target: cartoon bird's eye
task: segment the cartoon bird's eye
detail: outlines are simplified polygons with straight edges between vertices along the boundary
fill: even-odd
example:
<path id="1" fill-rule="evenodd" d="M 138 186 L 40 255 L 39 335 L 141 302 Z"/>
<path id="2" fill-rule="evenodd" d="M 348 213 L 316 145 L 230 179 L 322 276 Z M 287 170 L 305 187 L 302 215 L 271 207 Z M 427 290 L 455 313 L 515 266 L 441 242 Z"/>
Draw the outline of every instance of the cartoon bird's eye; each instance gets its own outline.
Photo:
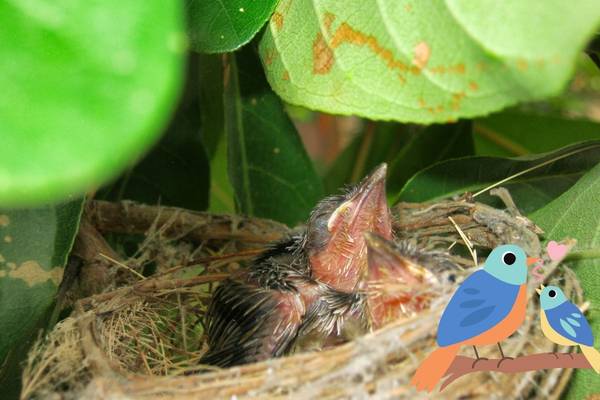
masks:
<path id="1" fill-rule="evenodd" d="M 548 296 L 551 298 L 552 298 L 556 297 L 556 292 L 555 290 L 551 290 L 548 292 Z"/>
<path id="2" fill-rule="evenodd" d="M 514 253 L 511 252 L 507 252 L 503 254 L 502 258 L 503 262 L 507 265 L 511 265 L 515 263 L 516 259 L 516 257 Z"/>

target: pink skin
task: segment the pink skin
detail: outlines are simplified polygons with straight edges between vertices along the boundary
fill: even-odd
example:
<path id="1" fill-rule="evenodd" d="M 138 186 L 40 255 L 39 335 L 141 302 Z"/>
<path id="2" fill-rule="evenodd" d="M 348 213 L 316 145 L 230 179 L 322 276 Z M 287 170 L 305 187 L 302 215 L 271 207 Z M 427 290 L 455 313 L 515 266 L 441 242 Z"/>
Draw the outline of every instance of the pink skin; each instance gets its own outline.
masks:
<path id="1" fill-rule="evenodd" d="M 368 270 L 367 298 L 370 320 L 373 328 L 377 329 L 391 321 L 420 311 L 428 307 L 431 298 L 438 287 L 439 283 L 436 277 L 428 270 L 414 261 L 399 254 L 392 243 L 376 235 L 367 234 L 366 239 L 368 247 Z"/>
<path id="2" fill-rule="evenodd" d="M 386 169 L 385 165 L 378 169 L 361 184 L 360 188 L 354 196 L 339 206 L 329 219 L 327 226 L 330 234 L 330 238 L 326 246 L 309 256 L 314 276 L 320 281 L 338 290 L 348 292 L 356 290 L 359 283 L 366 272 L 367 266 L 367 254 L 364 236 L 365 232 L 375 232 L 387 239 L 391 239 L 392 233 L 390 212 L 387 203 L 385 188 L 385 179 Z"/>

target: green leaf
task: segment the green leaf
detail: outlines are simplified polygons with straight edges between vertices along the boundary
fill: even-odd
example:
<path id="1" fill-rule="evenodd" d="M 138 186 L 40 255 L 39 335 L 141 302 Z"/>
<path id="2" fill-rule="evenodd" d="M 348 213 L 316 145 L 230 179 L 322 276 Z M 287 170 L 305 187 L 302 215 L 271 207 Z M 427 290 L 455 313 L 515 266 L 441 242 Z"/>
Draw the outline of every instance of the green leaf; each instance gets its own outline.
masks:
<path id="1" fill-rule="evenodd" d="M 414 175 L 394 199 L 398 201 L 417 202 L 430 201 L 462 194 L 466 192 L 476 192 L 524 170 L 547 163 L 542 167 L 512 179 L 501 185 L 509 190 L 519 208 L 526 214 L 541 208 L 567 190 L 582 176 L 600 161 L 600 141 L 591 141 L 567 147 L 555 152 L 514 158 L 508 158 L 477 156 L 445 161 L 434 165 Z M 476 200 L 501 206 L 495 197 L 482 194 Z"/>
<path id="2" fill-rule="evenodd" d="M 95 3 L 59 0 L 53 2 L 9 1 L 0 3 L 0 59 L 0 87 L 2 91 L 0 112 L 0 205 L 7 206 L 42 204 L 82 193 L 114 176 L 141 154 L 155 141 L 170 112 L 181 81 L 183 44 L 184 37 L 180 4 L 175 2 L 136 0 L 128 1 L 108 0 Z"/>
<path id="3" fill-rule="evenodd" d="M 473 154 L 473 142 L 471 132 L 471 124 L 468 120 L 457 123 L 445 125 L 432 125 L 414 135 L 390 163 L 388 189 L 389 193 L 398 193 L 411 176 L 426 167 L 443 160 Z"/>
<path id="4" fill-rule="evenodd" d="M 353 139 L 336 159 L 327 172 L 324 178 L 324 183 L 327 193 L 336 193 L 344 185 L 358 182 L 380 163 L 385 162 L 390 163 L 402 148 L 413 136 L 413 129 L 399 123 L 375 122 L 368 122 L 363 132 Z"/>
<path id="5" fill-rule="evenodd" d="M 471 134 L 471 123 L 466 121 L 461 123 L 442 125 L 432 125 L 427 127 L 407 126 L 395 123 L 378 123 L 369 128 L 352 142 L 338 158 L 328 172 L 325 181 L 328 193 L 333 193 L 343 185 L 349 183 L 355 183 L 371 171 L 377 165 L 385 161 L 389 164 L 388 173 L 387 188 L 389 193 L 397 193 L 411 176 L 420 170 L 442 160 L 473 154 L 473 144 Z"/>
<path id="6" fill-rule="evenodd" d="M 230 52 L 237 49 L 251 40 L 265 23 L 274 10 L 278 0 L 262 0 L 258 1 L 236 0 L 185 0 L 188 18 L 188 33 L 193 50 L 208 53 Z"/>
<path id="7" fill-rule="evenodd" d="M 202 125 L 202 139 L 210 161 L 210 188 L 209 211 L 217 213 L 235 213 L 233 190 L 229 181 L 227 169 L 227 142 L 224 130 L 223 64 L 221 56 L 211 55 L 200 55 L 200 89 Z"/>
<path id="8" fill-rule="evenodd" d="M 551 115 L 544 115 L 511 110 L 476 120 L 474 124 L 474 137 L 477 154 L 495 156 L 510 156 L 551 151 L 576 142 L 580 142 L 585 140 L 600 139 L 600 124 L 584 119 L 577 119 Z"/>
<path id="9" fill-rule="evenodd" d="M 177 109 L 164 135 L 148 154 L 114 183 L 106 187 L 97 197 L 112 200 L 130 199 L 149 204 L 159 204 L 197 210 L 206 210 L 208 206 L 209 180 L 209 164 L 201 135 L 201 122 L 200 113 L 201 105 L 199 87 L 199 66 L 196 58 L 191 57 L 184 92 Z"/>
<path id="10" fill-rule="evenodd" d="M 19 378 L 20 363 L 26 355 L 27 347 L 37 334 L 37 329 L 42 328 L 51 310 L 63 273 L 65 264 L 76 234 L 82 209 L 83 200 L 77 200 L 55 206 L 46 206 L 34 209 L 0 209 L 0 330 L 2 334 L 0 338 L 0 386 L 16 384 L 7 380 Z"/>
<path id="11" fill-rule="evenodd" d="M 285 114 L 281 101 L 268 88 L 260 72 L 260 67 L 252 62 L 253 55 L 242 54 L 235 58 L 228 56 L 225 75 L 225 125 L 228 141 L 229 176 L 235 193 L 236 203 L 243 214 L 274 219 L 290 225 L 294 225 L 306 219 L 310 211 L 323 194 L 322 184 L 289 117 Z M 238 63 L 240 64 L 238 77 Z"/>
<path id="12" fill-rule="evenodd" d="M 573 187 L 543 208 L 528 216 L 545 231 L 545 235 L 548 240 L 558 240 L 568 237 L 577 239 L 577 245 L 574 251 L 587 251 L 592 250 L 596 254 L 596 258 L 583 259 L 575 263 L 573 267 L 584 290 L 585 298 L 591 302 L 591 307 L 587 316 L 592 326 L 595 338 L 600 338 L 600 259 L 598 255 L 600 251 L 600 215 L 598 208 L 600 196 L 600 163 L 582 177 Z M 592 394 L 600 393 L 600 380 L 594 370 L 577 370 L 572 380 L 566 399 L 590 399 Z M 596 348 L 599 343 L 596 339 Z"/>
<path id="13" fill-rule="evenodd" d="M 443 2 L 386 0 L 374 1 L 350 0 L 342 2 L 323 0 L 281 0 L 260 45 L 260 52 L 271 86 L 287 102 L 338 114 L 356 114 L 374 119 L 389 119 L 427 123 L 453 120 L 485 114 L 518 102 L 544 98 L 558 94 L 565 85 L 573 69 L 576 56 L 583 48 L 600 22 L 600 9 L 595 0 L 579 0 L 574 3 L 557 0 L 538 2 L 516 0 L 494 1 L 447 0 Z"/>
<path id="14" fill-rule="evenodd" d="M 209 211 L 216 213 L 235 213 L 234 192 L 229 179 L 227 162 L 228 158 L 226 137 L 224 135 L 219 142 L 214 155 L 210 163 L 210 190 Z"/>

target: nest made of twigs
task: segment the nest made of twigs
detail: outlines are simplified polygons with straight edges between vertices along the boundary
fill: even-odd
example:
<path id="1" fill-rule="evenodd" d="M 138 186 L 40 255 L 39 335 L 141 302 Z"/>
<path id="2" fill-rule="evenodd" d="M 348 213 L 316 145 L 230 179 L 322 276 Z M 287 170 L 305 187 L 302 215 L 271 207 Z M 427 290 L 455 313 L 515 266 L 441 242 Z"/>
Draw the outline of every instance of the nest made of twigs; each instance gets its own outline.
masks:
<path id="1" fill-rule="evenodd" d="M 22 398 L 156 399 L 215 398 L 256 398 L 267 399 L 290 398 L 420 398 L 418 394 L 407 384 L 419 362 L 435 345 L 434 339 L 440 314 L 457 284 L 449 285 L 425 312 L 394 322 L 384 328 L 337 347 L 222 370 L 216 369 L 189 375 L 206 349 L 203 333 L 203 316 L 216 283 L 238 268 L 243 261 L 251 259 L 257 251 L 238 237 L 231 241 L 221 236 L 218 241 L 202 239 L 186 249 L 180 247 L 179 240 L 185 240 L 186 234 L 163 236 L 181 216 L 182 211 L 158 223 L 156 214 L 146 228 L 147 236 L 137 255 L 138 260 L 159 259 L 162 264 L 153 277 L 143 278 L 112 265 L 127 275 L 126 285 L 78 301 L 71 316 L 58 323 L 52 331 L 37 342 L 31 350 L 23 376 Z M 566 385 L 572 370 L 555 369 L 514 374 L 480 372 L 463 378 L 440 393 L 425 398 L 557 398 Z M 539 328 L 537 301 L 529 301 L 526 321 L 516 334 L 504 342 L 505 353 L 513 355 L 556 351 L 556 346 L 543 337 Z M 559 281 L 567 296 L 581 303 L 583 294 L 574 275 L 566 268 Z M 485 240 L 495 237 L 499 243 L 503 240 L 502 234 L 472 218 L 467 224 L 472 231 L 485 230 Z M 181 253 L 185 251 L 206 262 L 187 268 L 173 268 L 182 263 Z M 456 240 L 440 221 L 433 233 L 438 241 Z M 450 208 L 457 220 L 472 214 L 470 205 L 464 209 Z M 119 263 L 134 270 L 142 268 L 134 258 Z M 406 212 L 426 210 L 430 205 L 412 206 Z M 283 231 L 280 226 L 274 225 L 272 236 L 281 236 Z M 494 353 L 496 347 L 482 349 L 483 356 Z M 545 274 L 550 275 L 557 266 L 552 264 Z M 457 275 L 466 275 L 472 271 L 457 271 Z M 186 229 L 199 229 L 194 223 Z M 165 210 L 157 212 L 164 217 Z M 175 260 L 169 255 L 178 254 Z M 236 235 L 241 235 L 237 225 Z"/>

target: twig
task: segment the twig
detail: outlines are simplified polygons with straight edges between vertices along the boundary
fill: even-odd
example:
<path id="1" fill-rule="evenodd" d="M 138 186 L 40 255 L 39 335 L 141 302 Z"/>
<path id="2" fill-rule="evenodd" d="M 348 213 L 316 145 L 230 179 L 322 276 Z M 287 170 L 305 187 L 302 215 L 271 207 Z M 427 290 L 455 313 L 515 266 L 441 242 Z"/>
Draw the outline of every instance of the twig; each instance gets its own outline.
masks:
<path id="1" fill-rule="evenodd" d="M 125 264 L 113 258 L 102 253 L 98 253 L 99 256 L 103 258 L 128 271 L 142 280 L 147 279 L 143 275 L 133 269 Z"/>
<path id="2" fill-rule="evenodd" d="M 448 218 L 451 222 L 459 234 L 463 241 L 467 247 L 472 257 L 474 264 L 475 268 L 476 267 L 478 266 L 478 262 L 476 250 L 474 248 L 473 244 L 451 216 L 448 216 Z"/>
<path id="3" fill-rule="evenodd" d="M 126 201 L 116 203 L 98 200 L 94 200 L 89 203 L 86 213 L 93 225 L 102 232 L 109 232 L 125 234 L 145 234 L 153 225 L 165 228 L 164 233 L 169 236 L 184 236 L 190 240 L 198 242 L 211 239 L 222 240 L 238 240 L 250 243 L 268 243 L 281 238 L 289 232 L 289 228 L 277 222 L 265 219 L 198 212 L 172 207 L 152 206 Z"/>
<path id="4" fill-rule="evenodd" d="M 231 274 L 213 274 L 209 275 L 202 275 L 185 279 L 168 279 L 148 278 L 142 281 L 139 281 L 132 286 L 120 288 L 109 292 L 97 294 L 80 300 L 79 301 L 85 311 L 94 303 L 105 302 L 117 296 L 123 296 L 133 292 L 142 294 L 145 293 L 151 293 L 158 290 L 169 290 L 187 287 L 191 287 L 206 283 L 221 281 L 229 277 Z"/>
<path id="5" fill-rule="evenodd" d="M 544 353 L 523 356 L 512 359 L 505 360 L 498 366 L 500 359 L 479 360 L 474 366 L 476 359 L 463 356 L 457 356 L 449 368 L 446 374 L 446 378 L 443 382 L 440 391 L 444 390 L 450 383 L 461 377 L 470 373 L 487 371 L 490 372 L 513 373 L 532 371 L 557 368 L 569 368 L 590 369 L 591 366 L 587 360 L 582 354 L 562 353 Z"/>
<path id="6" fill-rule="evenodd" d="M 116 377 L 117 375 L 111 364 L 111 362 L 101 350 L 95 341 L 93 329 L 93 315 L 88 313 L 87 315 L 80 302 L 75 305 L 75 310 L 79 318 L 77 323 L 81 337 L 81 347 L 92 371 L 108 377 Z"/>
<path id="7" fill-rule="evenodd" d="M 158 274 L 153 275 L 154 278 L 161 277 L 173 273 L 190 266 L 202 264 L 212 263 L 216 261 L 221 261 L 225 260 L 232 262 L 242 260 L 246 260 L 256 256 L 264 252 L 266 248 L 258 248 L 256 249 L 252 249 L 241 251 L 234 253 L 214 255 L 205 257 L 193 258 L 187 262 L 183 265 L 178 265 Z"/>
<path id="8" fill-rule="evenodd" d="M 73 249 L 72 254 L 84 261 L 78 271 L 78 280 L 80 293 L 74 297 L 86 297 L 103 291 L 110 283 L 112 279 L 111 264 L 99 256 L 100 252 L 118 261 L 122 261 L 120 257 L 112 248 L 96 228 L 90 222 L 85 214 L 81 221 L 79 229 Z"/>

